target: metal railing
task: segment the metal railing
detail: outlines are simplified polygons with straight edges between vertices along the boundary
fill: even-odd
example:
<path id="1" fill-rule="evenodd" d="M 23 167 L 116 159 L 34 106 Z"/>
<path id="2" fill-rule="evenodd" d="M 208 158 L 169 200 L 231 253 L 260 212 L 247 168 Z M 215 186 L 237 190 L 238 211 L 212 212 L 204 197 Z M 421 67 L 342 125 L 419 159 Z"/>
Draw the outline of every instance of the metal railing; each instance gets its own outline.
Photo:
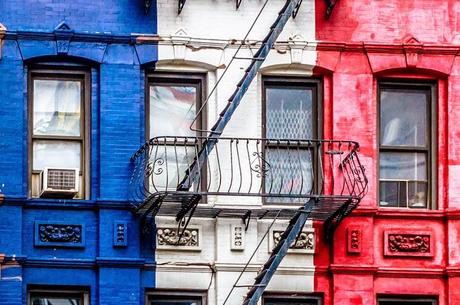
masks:
<path id="1" fill-rule="evenodd" d="M 199 152 L 206 137 L 180 137 L 166 136 L 153 138 L 142 146 L 132 157 L 133 169 L 130 185 L 133 203 L 139 205 L 155 195 L 162 194 L 185 194 L 243 196 L 264 196 L 267 203 L 282 203 L 322 196 L 349 197 L 358 201 L 366 194 L 368 181 L 358 156 L 358 142 L 330 140 L 268 139 L 246 138 L 219 138 L 214 148 L 202 164 L 198 164 L 197 181 L 190 189 L 182 189 L 178 187 L 194 163 L 199 162 Z"/>

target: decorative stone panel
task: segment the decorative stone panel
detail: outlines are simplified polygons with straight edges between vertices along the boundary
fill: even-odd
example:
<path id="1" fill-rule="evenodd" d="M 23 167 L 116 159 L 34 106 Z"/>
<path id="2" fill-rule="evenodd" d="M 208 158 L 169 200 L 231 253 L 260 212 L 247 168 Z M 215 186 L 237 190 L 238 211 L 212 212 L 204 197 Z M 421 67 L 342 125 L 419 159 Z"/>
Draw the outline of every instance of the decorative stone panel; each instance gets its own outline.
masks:
<path id="1" fill-rule="evenodd" d="M 84 224 L 72 224 L 57 222 L 53 222 L 35 221 L 35 246 L 50 247 L 84 247 L 85 243 L 85 229 Z"/>
<path id="2" fill-rule="evenodd" d="M 126 247 L 128 243 L 127 227 L 127 223 L 123 221 L 115 221 L 113 227 L 113 246 L 116 247 Z"/>
<path id="3" fill-rule="evenodd" d="M 156 249 L 163 250 L 194 250 L 201 251 L 201 241 L 202 237 L 200 228 L 196 227 L 187 227 L 179 242 L 178 240 L 179 236 L 177 227 L 157 227 L 156 236 Z"/>
<path id="4" fill-rule="evenodd" d="M 362 232 L 362 231 L 361 227 L 350 227 L 348 228 L 347 229 L 347 250 L 348 254 L 357 254 L 361 253 Z"/>
<path id="5" fill-rule="evenodd" d="M 384 256 L 402 256 L 425 257 L 432 257 L 434 252 L 434 242 L 432 232 L 426 231 L 412 231 L 400 230 L 396 231 L 384 231 Z"/>
<path id="6" fill-rule="evenodd" d="M 295 253 L 310 254 L 314 253 L 315 249 L 315 234 L 313 229 L 304 229 L 300 234 L 295 242 L 289 247 L 288 253 Z M 284 230 L 273 229 L 270 235 L 269 252 L 271 252 L 273 248 L 277 246 L 277 245 L 281 239 L 281 235 L 283 234 Z"/>
<path id="7" fill-rule="evenodd" d="M 245 226 L 243 225 L 232 225 L 231 228 L 231 250 L 236 251 L 240 251 L 244 250 L 245 246 Z"/>

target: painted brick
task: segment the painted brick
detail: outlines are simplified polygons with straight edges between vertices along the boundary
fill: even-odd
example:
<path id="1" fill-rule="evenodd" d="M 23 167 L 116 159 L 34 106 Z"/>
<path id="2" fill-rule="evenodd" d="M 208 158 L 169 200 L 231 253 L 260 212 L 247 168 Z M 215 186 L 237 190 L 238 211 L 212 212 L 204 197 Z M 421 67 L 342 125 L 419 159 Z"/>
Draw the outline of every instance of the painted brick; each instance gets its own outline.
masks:
<path id="1" fill-rule="evenodd" d="M 150 45 L 139 47 L 139 54 L 133 45 L 109 40 L 113 37 L 125 37 L 133 33 L 156 34 L 156 7 L 154 2 L 148 14 L 144 14 L 143 1 L 121 0 L 98 1 L 80 0 L 69 1 L 41 0 L 13 1 L 0 1 L 0 22 L 6 26 L 9 32 L 35 33 L 37 38 L 27 38 L 10 35 L 3 43 L 0 64 L 0 156 L 0 190 L 6 197 L 6 205 L 0 205 L 0 253 L 4 253 L 9 261 L 17 256 L 19 264 L 14 268 L 9 264 L 0 262 L 0 304 L 26 304 L 27 289 L 31 285 L 41 285 L 52 288 L 64 285 L 84 287 L 90 292 L 91 304 L 143 304 L 142 290 L 154 286 L 153 269 L 137 267 L 127 268 L 123 265 L 132 260 L 153 262 L 154 257 L 150 243 L 141 243 L 139 224 L 128 207 L 128 185 L 131 172 L 130 158 L 144 140 L 144 86 L 144 71 L 138 63 L 155 62 L 157 57 L 157 47 Z M 59 59 L 67 63 L 87 64 L 91 71 L 90 168 L 90 200 L 72 201 L 25 199 L 28 195 L 28 171 L 27 70 L 29 63 L 44 59 L 48 62 L 55 62 Z M 54 222 L 85 225 L 85 245 L 79 248 L 34 247 L 35 221 Z M 62 20 L 75 32 L 84 35 L 94 34 L 89 41 L 71 41 L 68 49 L 57 57 L 56 41 L 50 35 Z M 128 224 L 128 248 L 113 248 L 113 220 L 122 220 Z M 100 257 L 109 258 L 114 267 L 106 268 L 99 265 Z M 120 204 L 118 209 L 106 209 L 104 204 Z M 128 281 L 120 281 L 120 276 L 124 276 Z"/>

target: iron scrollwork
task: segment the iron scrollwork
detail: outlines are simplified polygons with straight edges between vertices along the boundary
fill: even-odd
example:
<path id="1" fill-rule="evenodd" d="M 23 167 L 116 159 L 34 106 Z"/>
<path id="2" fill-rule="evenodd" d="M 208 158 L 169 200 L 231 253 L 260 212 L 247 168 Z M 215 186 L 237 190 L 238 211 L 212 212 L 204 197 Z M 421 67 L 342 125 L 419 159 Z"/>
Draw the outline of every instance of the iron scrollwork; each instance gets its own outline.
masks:
<path id="1" fill-rule="evenodd" d="M 270 170 L 270 165 L 264 158 L 260 152 L 254 152 L 253 151 L 252 156 L 254 156 L 253 160 L 251 162 L 251 167 L 250 165 L 251 170 L 257 173 L 257 178 L 265 177 Z"/>

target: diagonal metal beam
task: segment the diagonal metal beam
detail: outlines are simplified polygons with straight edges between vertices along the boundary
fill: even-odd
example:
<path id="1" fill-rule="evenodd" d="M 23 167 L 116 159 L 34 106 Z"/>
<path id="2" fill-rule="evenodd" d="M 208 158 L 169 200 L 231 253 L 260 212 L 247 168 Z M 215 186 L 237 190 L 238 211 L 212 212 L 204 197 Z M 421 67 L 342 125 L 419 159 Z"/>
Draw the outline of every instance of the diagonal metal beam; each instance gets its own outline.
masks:
<path id="1" fill-rule="evenodd" d="M 276 20 L 270 28 L 269 32 L 263 41 L 261 46 L 254 56 L 249 66 L 246 70 L 245 74 L 238 84 L 236 89 L 228 101 L 227 105 L 224 110 L 220 113 L 218 120 L 212 128 L 208 137 L 198 155 L 198 159 L 194 161 L 181 182 L 178 187 L 179 190 L 188 190 L 199 178 L 199 171 L 212 150 L 217 143 L 219 138 L 224 130 L 256 75 L 283 29 L 287 22 L 291 17 L 302 0 L 288 0 L 280 12 Z"/>
<path id="2" fill-rule="evenodd" d="M 291 220 L 288 226 L 281 236 L 281 239 L 273 251 L 270 257 L 264 265 L 257 276 L 255 282 L 251 287 L 242 304 L 245 305 L 257 305 L 258 301 L 262 295 L 283 259 L 286 255 L 291 245 L 295 242 L 311 212 L 316 202 L 315 199 L 311 199 L 305 203 L 303 208 L 297 212 Z"/>
<path id="3" fill-rule="evenodd" d="M 186 2 L 186 0 L 178 0 L 178 15 L 181 14 L 181 13 Z"/>

